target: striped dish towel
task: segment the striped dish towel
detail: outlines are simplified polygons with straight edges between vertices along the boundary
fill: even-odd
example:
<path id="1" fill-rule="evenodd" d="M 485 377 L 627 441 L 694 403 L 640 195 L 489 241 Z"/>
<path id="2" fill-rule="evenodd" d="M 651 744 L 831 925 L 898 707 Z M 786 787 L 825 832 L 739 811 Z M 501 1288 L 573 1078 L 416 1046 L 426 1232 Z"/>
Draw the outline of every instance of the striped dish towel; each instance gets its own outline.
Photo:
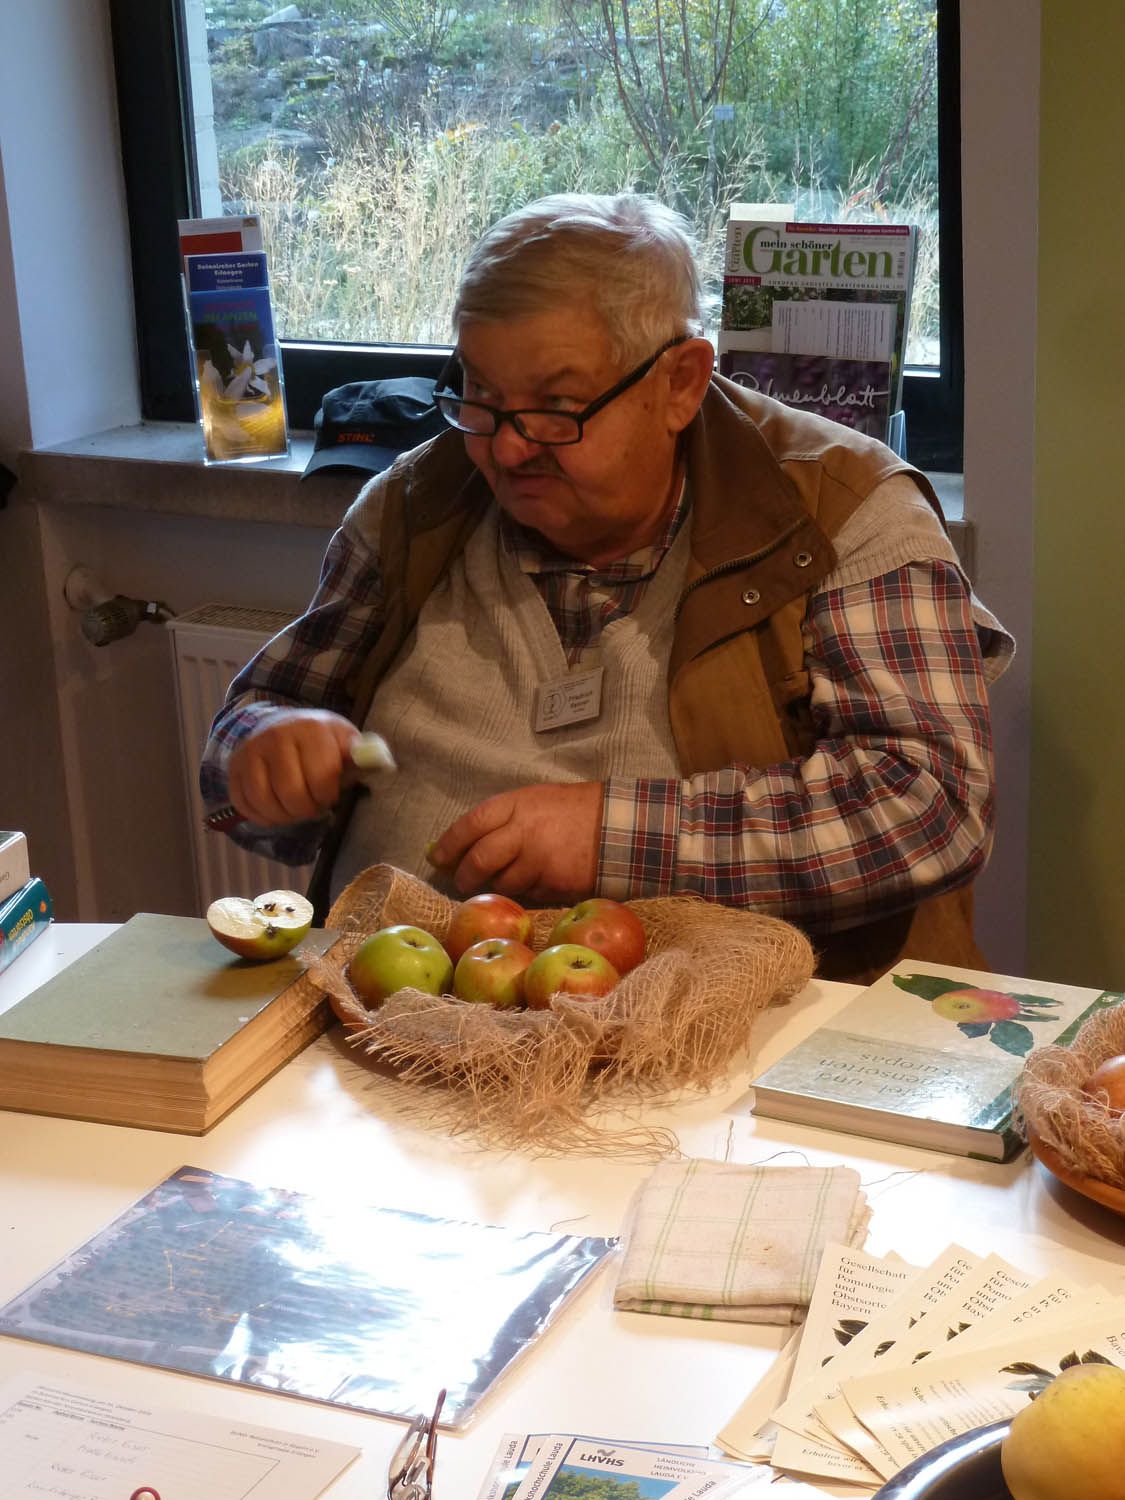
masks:
<path id="1" fill-rule="evenodd" d="M 803 1321 L 825 1246 L 831 1242 L 862 1246 L 871 1214 L 856 1171 L 846 1168 L 774 1167 L 687 1160 L 659 1164 L 637 1195 L 614 1299 L 617 1309 L 725 1321 L 787 1324 Z"/>

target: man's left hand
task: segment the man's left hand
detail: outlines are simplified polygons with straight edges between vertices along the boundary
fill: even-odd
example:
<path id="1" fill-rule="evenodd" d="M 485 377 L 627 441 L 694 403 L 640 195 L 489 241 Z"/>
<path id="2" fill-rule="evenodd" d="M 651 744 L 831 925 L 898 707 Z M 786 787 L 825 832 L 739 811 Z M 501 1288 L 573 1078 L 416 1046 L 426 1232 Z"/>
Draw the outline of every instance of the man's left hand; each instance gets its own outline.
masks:
<path id="1" fill-rule="evenodd" d="M 597 872 L 604 790 L 601 781 L 570 784 L 542 784 L 506 792 L 482 802 L 454 822 L 433 845 L 428 856 L 436 867 L 451 872 L 456 888 L 466 895 L 488 890 L 545 904 L 555 901 L 572 901 L 593 893 Z"/>

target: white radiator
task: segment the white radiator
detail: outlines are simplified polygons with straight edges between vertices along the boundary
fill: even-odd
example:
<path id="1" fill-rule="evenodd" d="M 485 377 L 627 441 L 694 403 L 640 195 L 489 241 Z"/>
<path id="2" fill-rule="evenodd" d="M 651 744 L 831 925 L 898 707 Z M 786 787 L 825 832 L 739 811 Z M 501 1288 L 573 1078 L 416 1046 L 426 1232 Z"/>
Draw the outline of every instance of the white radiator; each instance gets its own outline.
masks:
<path id="1" fill-rule="evenodd" d="M 277 611 L 211 604 L 187 612 L 167 622 L 172 640 L 183 772 L 191 823 L 196 894 L 200 916 L 214 898 L 226 895 L 253 896 L 274 888 L 306 889 L 313 866 L 294 868 L 246 853 L 225 835 L 203 827 L 204 810 L 198 784 L 199 761 L 213 718 L 224 700 L 230 681 L 263 644 L 293 619 L 293 615 Z"/>

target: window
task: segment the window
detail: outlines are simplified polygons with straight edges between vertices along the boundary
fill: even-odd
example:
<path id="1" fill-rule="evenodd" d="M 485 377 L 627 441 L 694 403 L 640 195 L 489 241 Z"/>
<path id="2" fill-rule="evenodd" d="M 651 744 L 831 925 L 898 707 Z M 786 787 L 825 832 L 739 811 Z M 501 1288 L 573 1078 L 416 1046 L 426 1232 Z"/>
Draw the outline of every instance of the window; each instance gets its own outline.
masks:
<path id="1" fill-rule="evenodd" d="M 932 469 L 961 467 L 961 338 L 958 41 L 957 0 L 317 0 L 274 11 L 260 0 L 111 0 L 127 188 L 132 224 L 144 408 L 149 418 L 189 420 L 193 414 L 178 285 L 174 220 L 191 213 L 258 212 L 263 218 L 293 426 L 309 427 L 323 391 L 337 383 L 395 373 L 436 374 L 448 346 L 449 314 L 461 257 L 481 229 L 506 211 L 545 192 L 569 189 L 652 191 L 684 211 L 696 230 L 716 308 L 725 220 L 731 201 L 791 202 L 799 219 L 916 222 L 922 230 L 904 401 L 910 458 Z"/>

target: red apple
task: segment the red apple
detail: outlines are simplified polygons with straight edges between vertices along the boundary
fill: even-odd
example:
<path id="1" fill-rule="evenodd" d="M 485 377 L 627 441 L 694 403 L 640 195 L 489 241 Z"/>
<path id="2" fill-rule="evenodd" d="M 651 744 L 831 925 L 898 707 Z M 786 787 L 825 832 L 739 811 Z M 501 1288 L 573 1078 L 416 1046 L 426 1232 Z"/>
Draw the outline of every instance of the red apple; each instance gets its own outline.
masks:
<path id="1" fill-rule="evenodd" d="M 446 937 L 445 948 L 454 964 L 458 962 L 463 953 L 474 944 L 487 938 L 509 938 L 525 944 L 531 932 L 532 920 L 530 914 L 516 902 L 501 894 L 487 893 L 470 897 L 455 908 Z"/>
<path id="2" fill-rule="evenodd" d="M 531 1008 L 547 1008 L 552 996 L 559 993 L 581 998 L 598 998 L 608 993 L 618 983 L 619 975 L 612 963 L 603 955 L 590 948 L 578 944 L 564 943 L 550 946 L 537 955 L 524 974 L 524 988 L 527 1005 Z"/>
<path id="3" fill-rule="evenodd" d="M 513 939 L 489 938 L 474 944 L 464 952 L 457 962 L 454 972 L 454 993 L 462 1000 L 507 1008 L 521 1006 L 524 1002 L 524 974 L 536 956 L 531 948 Z"/>
<path id="4" fill-rule="evenodd" d="M 620 975 L 637 966 L 644 958 L 646 938 L 644 928 L 639 918 L 628 906 L 608 898 L 591 897 L 576 904 L 557 922 L 548 939 L 550 945 L 572 943 L 591 948 L 608 959 Z"/>
<path id="5" fill-rule="evenodd" d="M 390 995 L 404 988 L 416 988 L 434 996 L 449 992 L 452 983 L 453 966 L 446 952 L 432 935 L 417 927 L 405 924 L 396 924 L 380 930 L 364 940 L 348 964 L 348 976 L 355 990 L 368 1005 L 378 1005 Z"/>

